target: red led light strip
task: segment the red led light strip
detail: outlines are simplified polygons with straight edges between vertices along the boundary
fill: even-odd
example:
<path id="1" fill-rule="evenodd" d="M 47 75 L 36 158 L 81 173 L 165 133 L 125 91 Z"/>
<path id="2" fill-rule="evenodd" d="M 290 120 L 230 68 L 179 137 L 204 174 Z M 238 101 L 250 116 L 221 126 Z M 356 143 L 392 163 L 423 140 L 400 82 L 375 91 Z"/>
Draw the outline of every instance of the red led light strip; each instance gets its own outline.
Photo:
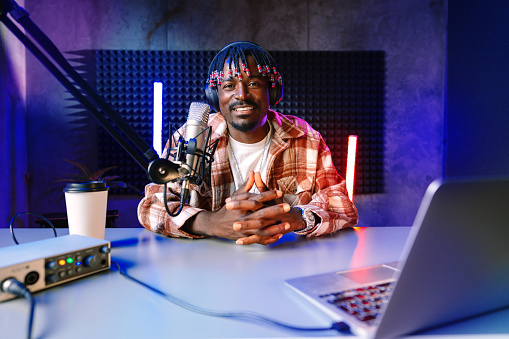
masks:
<path id="1" fill-rule="evenodd" d="M 356 157 L 357 139 L 357 135 L 350 135 L 348 139 L 347 167 L 346 168 L 346 185 L 348 192 L 349 197 L 351 201 L 353 201 L 354 179 L 355 165 Z"/>

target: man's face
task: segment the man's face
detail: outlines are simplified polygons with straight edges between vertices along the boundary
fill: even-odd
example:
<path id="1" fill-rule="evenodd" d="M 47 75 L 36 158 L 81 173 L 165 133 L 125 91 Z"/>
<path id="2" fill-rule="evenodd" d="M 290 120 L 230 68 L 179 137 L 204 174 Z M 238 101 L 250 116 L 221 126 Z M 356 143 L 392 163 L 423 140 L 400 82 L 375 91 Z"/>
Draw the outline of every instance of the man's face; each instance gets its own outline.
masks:
<path id="1" fill-rule="evenodd" d="M 247 66 L 251 73 L 249 77 L 244 71 L 240 70 L 242 82 L 235 76 L 228 78 L 229 64 L 230 59 L 226 61 L 223 70 L 225 78 L 218 87 L 218 94 L 220 110 L 230 127 L 242 132 L 254 131 L 259 128 L 265 125 L 267 113 L 269 108 L 269 98 L 268 79 L 258 72 L 256 62 L 252 56 L 247 56 Z"/>

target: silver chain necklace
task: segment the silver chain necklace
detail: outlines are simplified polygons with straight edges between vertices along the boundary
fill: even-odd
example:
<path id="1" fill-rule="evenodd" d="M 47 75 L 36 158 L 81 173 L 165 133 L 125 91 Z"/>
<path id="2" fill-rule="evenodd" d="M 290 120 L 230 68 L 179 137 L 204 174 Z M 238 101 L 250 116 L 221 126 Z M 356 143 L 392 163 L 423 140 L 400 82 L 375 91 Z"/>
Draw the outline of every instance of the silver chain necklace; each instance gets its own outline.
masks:
<path id="1" fill-rule="evenodd" d="M 267 134 L 265 138 L 265 142 L 263 147 L 263 151 L 259 166 L 258 172 L 261 173 L 261 169 L 264 162 L 268 156 L 268 147 L 267 147 L 270 143 L 272 139 L 271 129 L 269 125 L 267 127 Z M 234 161 L 241 180 L 240 186 L 241 185 L 246 182 L 245 181 L 243 177 L 240 169 L 239 162 L 236 157 L 232 146 L 230 142 L 229 141 L 228 146 L 233 156 Z"/>

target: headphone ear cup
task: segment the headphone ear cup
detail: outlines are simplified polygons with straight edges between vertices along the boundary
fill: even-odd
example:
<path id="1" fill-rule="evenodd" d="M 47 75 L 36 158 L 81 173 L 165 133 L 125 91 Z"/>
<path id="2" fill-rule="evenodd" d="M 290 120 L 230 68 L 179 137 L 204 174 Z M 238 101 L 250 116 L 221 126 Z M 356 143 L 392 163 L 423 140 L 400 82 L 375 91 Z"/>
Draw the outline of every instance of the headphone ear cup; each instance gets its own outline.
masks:
<path id="1" fill-rule="evenodd" d="M 204 88 L 205 95 L 207 99 L 208 103 L 216 112 L 220 112 L 219 104 L 219 100 L 217 91 L 217 87 L 212 87 L 208 84 L 206 84 Z"/>
<path id="2" fill-rule="evenodd" d="M 275 87 L 271 87 L 269 90 L 270 102 L 270 106 L 275 105 L 282 100 L 283 94 L 283 90 L 284 84 L 280 85 L 276 85 Z"/>

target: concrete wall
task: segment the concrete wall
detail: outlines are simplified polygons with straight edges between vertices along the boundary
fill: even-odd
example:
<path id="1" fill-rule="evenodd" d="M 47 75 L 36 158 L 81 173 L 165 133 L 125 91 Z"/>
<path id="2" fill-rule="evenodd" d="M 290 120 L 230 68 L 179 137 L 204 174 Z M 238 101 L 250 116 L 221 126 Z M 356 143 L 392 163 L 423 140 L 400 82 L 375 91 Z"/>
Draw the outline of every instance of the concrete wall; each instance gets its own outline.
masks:
<path id="1" fill-rule="evenodd" d="M 25 6 L 34 22 L 48 35 L 61 51 L 88 49 L 216 50 L 233 41 L 248 40 L 258 43 L 268 50 L 310 50 L 315 51 L 382 50 L 386 51 L 387 65 L 385 156 L 385 194 L 355 195 L 361 226 L 408 225 L 412 222 L 425 189 L 431 181 L 442 176 L 446 23 L 446 0 L 429 1 L 419 0 L 325 0 L 321 1 L 281 0 L 276 2 L 267 0 L 251 1 L 201 0 L 179 1 L 146 0 L 102 1 L 26 0 Z M 29 55 L 26 62 L 28 133 L 28 162 L 30 211 L 38 213 L 65 211 L 63 203 L 55 203 L 54 198 L 46 193 L 56 185 L 52 182 L 72 169 L 62 158 L 92 163 L 93 154 L 85 139 L 71 126 L 67 99 L 71 97 L 39 62 Z M 121 217 L 117 225 L 123 227 L 137 226 L 136 205 L 140 197 L 110 197 L 109 207 L 121 210 Z"/>
<path id="2" fill-rule="evenodd" d="M 13 39 L 7 39 L 8 36 L 12 36 L 5 26 L 0 23 L 0 143 L 0 227 L 8 227 L 10 219 L 17 213 L 28 210 L 28 198 L 26 180 L 25 176 L 28 172 L 27 153 L 27 123 L 26 119 L 27 113 L 26 106 L 26 78 L 25 74 L 26 68 L 26 51 L 22 45 Z M 23 0 L 18 3 L 23 6 Z"/>

